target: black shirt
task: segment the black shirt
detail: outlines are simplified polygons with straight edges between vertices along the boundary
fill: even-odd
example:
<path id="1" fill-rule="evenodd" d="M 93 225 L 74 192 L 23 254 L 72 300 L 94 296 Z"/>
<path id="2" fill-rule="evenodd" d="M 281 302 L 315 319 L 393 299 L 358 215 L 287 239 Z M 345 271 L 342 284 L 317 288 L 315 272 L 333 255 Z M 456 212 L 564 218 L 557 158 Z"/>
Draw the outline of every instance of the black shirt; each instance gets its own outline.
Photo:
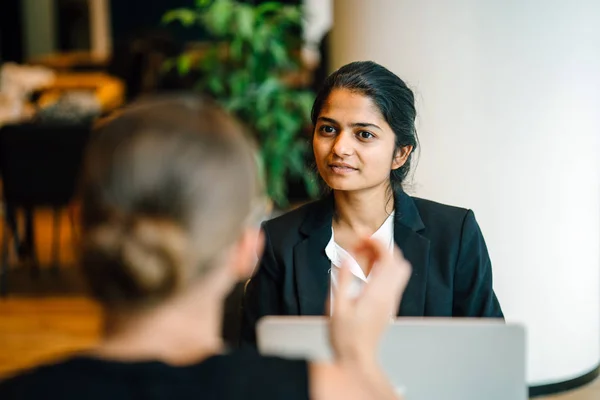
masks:
<path id="1" fill-rule="evenodd" d="M 272 357 L 263 357 L 252 350 L 242 350 L 225 355 L 213 356 L 193 365 L 177 367 L 157 361 L 131 362 L 120 362 L 88 357 L 75 357 L 62 362 L 40 367 L 0 383 L 0 399 L 40 399 L 44 398 L 117 400 L 122 399 L 192 399 L 196 400 L 215 399 L 272 399 L 303 400 L 309 398 L 307 361 L 298 360 L 288 360 Z"/>

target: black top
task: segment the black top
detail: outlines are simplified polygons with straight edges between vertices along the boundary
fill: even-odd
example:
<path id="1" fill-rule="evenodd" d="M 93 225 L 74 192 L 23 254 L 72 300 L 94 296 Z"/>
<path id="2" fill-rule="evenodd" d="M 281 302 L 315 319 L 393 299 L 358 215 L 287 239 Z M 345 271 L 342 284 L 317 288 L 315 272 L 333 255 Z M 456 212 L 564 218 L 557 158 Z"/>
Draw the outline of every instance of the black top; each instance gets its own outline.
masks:
<path id="1" fill-rule="evenodd" d="M 395 193 L 394 240 L 412 266 L 412 274 L 404 293 L 397 316 L 474 317 L 503 318 L 502 310 L 493 290 L 491 263 L 483 236 L 472 211 L 410 196 L 403 192 Z M 326 312 L 325 305 L 329 292 L 331 263 L 324 251 L 331 237 L 331 230 L 335 199 L 331 195 L 323 199 L 306 205 L 263 224 L 265 235 L 265 249 L 257 272 L 247 285 L 244 299 L 241 337 L 243 343 L 255 345 L 255 323 L 262 317 L 268 315 L 322 315 Z"/>
<path id="2" fill-rule="evenodd" d="M 158 361 L 134 362 L 117 362 L 88 357 L 77 357 L 56 364 L 44 366 L 0 383 L 0 399 L 41 399 L 45 398 L 107 400 L 130 399 L 192 399 L 196 400 L 219 399 L 278 399 L 301 400 L 308 399 L 308 376 L 307 361 L 287 360 L 271 357 L 263 357 L 250 350 L 244 350 L 225 355 L 211 357 L 197 364 L 183 367 L 174 367 Z"/>

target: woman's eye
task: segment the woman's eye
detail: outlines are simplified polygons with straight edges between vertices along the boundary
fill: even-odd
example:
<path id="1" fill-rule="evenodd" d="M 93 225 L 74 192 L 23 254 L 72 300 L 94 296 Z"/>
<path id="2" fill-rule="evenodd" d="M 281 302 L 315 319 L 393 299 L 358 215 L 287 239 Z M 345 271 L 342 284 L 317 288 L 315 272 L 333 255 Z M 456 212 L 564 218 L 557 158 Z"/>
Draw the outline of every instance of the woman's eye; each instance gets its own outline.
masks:
<path id="1" fill-rule="evenodd" d="M 335 129 L 332 126 L 324 125 L 319 129 L 324 133 L 329 134 L 335 133 Z"/>
<path id="2" fill-rule="evenodd" d="M 375 136 L 371 133 L 366 131 L 362 131 L 358 133 L 358 135 L 360 139 L 365 139 L 365 140 L 373 138 Z"/>

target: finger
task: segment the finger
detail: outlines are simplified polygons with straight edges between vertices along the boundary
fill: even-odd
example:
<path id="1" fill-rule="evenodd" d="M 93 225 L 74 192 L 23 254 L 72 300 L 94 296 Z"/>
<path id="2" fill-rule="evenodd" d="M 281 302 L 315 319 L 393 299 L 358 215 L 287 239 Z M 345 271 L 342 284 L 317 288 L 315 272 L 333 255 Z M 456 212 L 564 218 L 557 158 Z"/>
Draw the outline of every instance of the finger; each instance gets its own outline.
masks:
<path id="1" fill-rule="evenodd" d="M 369 276 L 369 283 L 365 288 L 363 294 L 363 301 L 372 302 L 372 307 L 389 307 L 390 310 L 397 309 L 401 299 L 402 294 L 409 280 L 411 272 L 410 264 L 405 260 L 399 248 L 396 245 L 392 254 L 381 244 L 372 242 L 363 246 L 375 255 L 375 262 Z"/>
<path id="2" fill-rule="evenodd" d="M 387 251 L 377 262 L 372 271 L 369 282 L 373 283 L 374 289 L 372 290 L 381 290 L 387 292 L 391 290 L 394 293 L 398 293 L 403 291 L 407 283 L 411 273 L 411 267 L 407 260 L 404 258 L 400 250 L 396 245 L 394 247 L 392 254 Z"/>
<path id="3" fill-rule="evenodd" d="M 366 259 L 371 267 L 378 261 L 387 254 L 384 244 L 378 240 L 369 237 L 365 237 L 360 240 L 354 248 L 352 252 L 354 256 L 360 255 Z"/>
<path id="4" fill-rule="evenodd" d="M 391 272 L 398 272 L 398 268 L 400 268 L 400 272 L 407 273 L 406 267 L 408 266 L 404 262 L 405 260 L 401 251 L 397 245 L 394 245 L 393 252 L 390 252 L 388 247 L 378 240 L 370 238 L 365 238 L 359 242 L 354 251 L 357 254 L 361 254 L 369 260 L 369 262 L 373 263 L 370 276 L 385 273 L 380 271 L 387 271 L 391 268 Z"/>

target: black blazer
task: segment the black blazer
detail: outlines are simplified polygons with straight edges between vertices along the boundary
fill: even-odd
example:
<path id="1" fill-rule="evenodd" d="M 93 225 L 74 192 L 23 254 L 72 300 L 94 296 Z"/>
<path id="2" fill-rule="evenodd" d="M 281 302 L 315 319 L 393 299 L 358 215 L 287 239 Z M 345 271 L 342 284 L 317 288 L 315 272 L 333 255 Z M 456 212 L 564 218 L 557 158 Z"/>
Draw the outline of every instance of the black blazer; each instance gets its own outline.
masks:
<path id="1" fill-rule="evenodd" d="M 484 239 L 472 211 L 409 196 L 402 192 L 395 195 L 394 239 L 412 266 L 412 275 L 407 286 L 397 316 L 476 317 L 503 318 L 503 313 L 492 287 L 492 269 Z M 334 207 L 332 194 L 324 199 L 306 205 L 263 224 L 266 240 L 264 253 L 255 275 L 248 283 L 243 302 L 241 340 L 247 344 L 255 344 L 255 325 L 258 319 L 267 315 L 324 315 L 330 284 L 330 262 L 325 253 L 325 248 L 331 237 L 331 230 Z"/>

